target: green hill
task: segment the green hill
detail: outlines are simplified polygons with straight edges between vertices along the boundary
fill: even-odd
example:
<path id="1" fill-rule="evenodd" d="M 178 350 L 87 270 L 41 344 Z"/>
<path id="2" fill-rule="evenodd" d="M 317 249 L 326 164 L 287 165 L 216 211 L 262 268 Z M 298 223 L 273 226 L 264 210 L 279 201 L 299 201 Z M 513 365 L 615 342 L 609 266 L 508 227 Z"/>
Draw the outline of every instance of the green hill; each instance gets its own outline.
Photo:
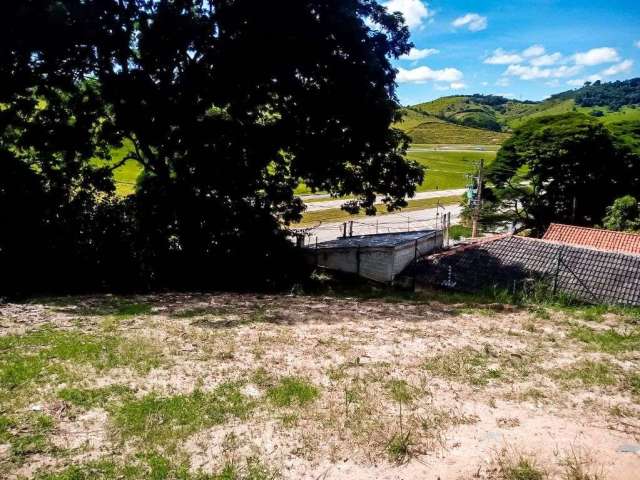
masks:
<path id="1" fill-rule="evenodd" d="M 495 145 L 500 144 L 509 136 L 511 132 L 531 119 L 543 116 L 563 114 L 572 111 L 579 111 L 596 117 L 633 147 L 640 149 L 640 139 L 638 135 L 640 125 L 640 78 L 623 81 L 606 83 L 597 82 L 586 84 L 581 88 L 560 93 L 540 102 L 522 101 L 491 95 L 461 95 L 444 97 L 428 102 L 406 107 L 404 120 L 396 125 L 410 136 L 414 143 L 447 144 L 476 144 Z"/>

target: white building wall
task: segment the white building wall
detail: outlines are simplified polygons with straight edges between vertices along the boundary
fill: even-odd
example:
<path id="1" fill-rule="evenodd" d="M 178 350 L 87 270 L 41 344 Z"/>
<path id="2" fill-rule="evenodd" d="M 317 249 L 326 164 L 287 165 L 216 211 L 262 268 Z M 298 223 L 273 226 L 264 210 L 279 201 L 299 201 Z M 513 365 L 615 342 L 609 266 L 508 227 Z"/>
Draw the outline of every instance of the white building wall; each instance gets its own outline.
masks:
<path id="1" fill-rule="evenodd" d="M 368 279 L 384 283 L 392 283 L 397 275 L 403 271 L 415 259 L 415 241 L 401 247 L 391 248 L 360 248 L 329 249 L 317 251 L 317 265 L 327 269 L 356 274 Z M 418 256 L 423 256 L 437 249 L 442 247 L 443 239 L 441 231 L 418 241 Z"/>

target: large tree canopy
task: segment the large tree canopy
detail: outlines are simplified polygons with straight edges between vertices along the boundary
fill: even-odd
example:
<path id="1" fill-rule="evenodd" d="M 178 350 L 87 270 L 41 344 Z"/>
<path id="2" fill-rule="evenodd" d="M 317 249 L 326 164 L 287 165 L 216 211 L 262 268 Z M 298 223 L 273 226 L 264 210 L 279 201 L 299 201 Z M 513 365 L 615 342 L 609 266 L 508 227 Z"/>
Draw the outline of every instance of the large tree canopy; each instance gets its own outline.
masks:
<path id="1" fill-rule="evenodd" d="M 301 180 L 312 188 L 357 198 L 349 207 L 372 211 L 376 192 L 393 208 L 403 206 L 405 196 L 413 193 L 423 174 L 421 167 L 404 159 L 408 137 L 389 127 L 398 117 L 394 70 L 389 59 L 407 53 L 409 34 L 399 15 L 391 15 L 374 0 L 281 0 L 274 2 L 239 0 L 10 0 L 0 4 L 0 154 L 0 207 L 8 227 L 0 236 L 0 260 L 23 258 L 30 249 L 34 269 L 56 258 L 84 266 L 83 273 L 118 263 L 118 248 L 110 254 L 117 258 L 103 258 L 108 245 L 121 244 L 117 229 L 127 232 L 123 247 L 136 276 L 162 282 L 189 275 L 196 282 L 217 270 L 248 263 L 273 268 L 268 259 L 285 246 L 281 227 L 298 218 L 303 206 L 292 192 Z M 109 154 L 111 147 L 131 147 L 128 156 L 145 167 L 135 197 L 122 201 L 114 198 Z M 15 182 L 31 182 L 33 195 L 11 188 Z M 118 283 L 116 271 L 111 271 L 108 283 Z M 100 218 L 108 219 L 109 225 L 95 227 Z M 49 237 L 44 256 L 41 237 Z M 104 282 L 104 272 L 90 274 Z M 21 231 L 8 234 L 15 224 Z"/>
<path id="2" fill-rule="evenodd" d="M 551 222 L 592 225 L 599 223 L 614 200 L 624 194 L 638 194 L 640 190 L 640 160 L 625 147 L 621 146 L 605 127 L 595 119 L 578 113 L 567 114 L 534 119 L 515 131 L 513 136 L 502 147 L 488 174 L 488 179 L 493 185 L 489 193 L 492 200 L 491 211 L 499 218 L 514 220 L 541 234 Z"/>

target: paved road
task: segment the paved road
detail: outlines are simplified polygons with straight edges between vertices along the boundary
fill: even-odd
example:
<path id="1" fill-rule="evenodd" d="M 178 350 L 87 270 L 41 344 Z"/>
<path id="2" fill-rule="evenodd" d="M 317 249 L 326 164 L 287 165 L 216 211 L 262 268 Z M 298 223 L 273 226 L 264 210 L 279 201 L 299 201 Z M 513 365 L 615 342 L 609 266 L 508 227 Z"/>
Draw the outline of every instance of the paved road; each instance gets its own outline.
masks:
<path id="1" fill-rule="evenodd" d="M 305 202 L 307 208 L 306 212 L 312 212 L 330 209 L 340 208 L 345 201 L 344 199 L 330 199 L 321 201 Z M 460 195 L 459 196 L 464 194 L 466 190 L 464 189 L 452 189 L 450 190 L 440 190 L 424 192 L 418 192 L 411 200 L 416 200 Z M 381 197 L 378 197 L 378 201 L 381 202 Z M 307 197 L 302 197 L 303 201 Z"/>
<path id="2" fill-rule="evenodd" d="M 441 219 L 445 213 L 451 212 L 451 224 L 459 223 L 460 214 L 462 209 L 458 204 L 439 208 L 433 208 L 415 211 L 394 213 L 372 217 L 363 217 L 354 218 L 354 235 L 397 232 L 412 230 L 432 229 L 441 225 Z M 318 227 L 310 230 L 308 244 L 313 245 L 316 241 L 321 242 L 335 239 L 342 235 L 343 222 L 322 224 Z"/>

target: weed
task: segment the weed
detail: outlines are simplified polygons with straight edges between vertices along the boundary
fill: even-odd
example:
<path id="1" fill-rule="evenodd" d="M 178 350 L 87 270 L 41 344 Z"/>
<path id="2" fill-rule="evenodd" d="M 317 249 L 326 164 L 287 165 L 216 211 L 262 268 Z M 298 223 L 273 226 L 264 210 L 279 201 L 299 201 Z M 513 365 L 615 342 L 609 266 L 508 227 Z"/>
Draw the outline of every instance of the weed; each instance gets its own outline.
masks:
<path id="1" fill-rule="evenodd" d="M 565 480 L 604 480 L 605 478 L 603 471 L 601 468 L 597 472 L 592 465 L 592 461 L 584 454 L 572 449 L 562 460 L 560 464 L 563 467 Z"/>
<path id="2" fill-rule="evenodd" d="M 293 377 L 286 377 L 281 379 L 278 383 L 267 390 L 267 396 L 273 404 L 279 407 L 287 407 L 295 404 L 303 406 L 315 400 L 319 395 L 319 389 L 304 379 Z"/>
<path id="3" fill-rule="evenodd" d="M 608 353 L 616 353 L 636 350 L 640 350 L 640 332 L 635 330 L 629 333 L 620 333 L 612 329 L 600 332 L 587 327 L 580 326 L 571 329 L 570 336 L 584 343 L 597 350 Z"/>
<path id="4" fill-rule="evenodd" d="M 387 387 L 389 394 L 394 401 L 403 404 L 408 404 L 412 402 L 415 396 L 415 389 L 408 384 L 405 380 L 400 380 L 394 379 L 388 382 Z"/>
<path id="5" fill-rule="evenodd" d="M 413 444 L 410 431 L 405 433 L 397 433 L 393 435 L 387 444 L 386 449 L 388 455 L 391 461 L 398 464 L 406 463 L 411 456 L 411 449 Z"/>
<path id="6" fill-rule="evenodd" d="M 547 477 L 546 473 L 538 466 L 536 460 L 529 456 L 523 454 L 511 452 L 504 450 L 497 457 L 498 470 L 501 480 L 542 480 Z"/>
<path id="7" fill-rule="evenodd" d="M 197 390 L 188 395 L 179 395 L 171 397 L 160 397 L 155 394 L 149 394 L 141 399 L 126 401 L 116 409 L 113 416 L 114 422 L 124 437 L 132 436 L 144 439 L 151 439 L 157 442 L 169 443 L 178 438 L 183 438 L 204 428 L 223 423 L 230 417 L 245 418 L 255 405 L 240 392 L 240 386 L 235 383 L 224 383 L 211 392 L 204 392 Z"/>

